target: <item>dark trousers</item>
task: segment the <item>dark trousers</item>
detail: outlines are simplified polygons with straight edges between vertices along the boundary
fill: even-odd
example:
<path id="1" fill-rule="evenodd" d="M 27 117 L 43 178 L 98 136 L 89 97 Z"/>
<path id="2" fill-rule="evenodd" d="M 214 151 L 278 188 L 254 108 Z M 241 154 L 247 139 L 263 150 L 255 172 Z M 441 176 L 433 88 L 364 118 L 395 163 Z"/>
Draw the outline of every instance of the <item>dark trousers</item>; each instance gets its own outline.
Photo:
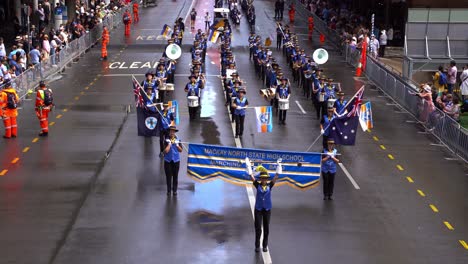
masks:
<path id="1" fill-rule="evenodd" d="M 282 37 L 278 37 L 278 34 L 277 37 L 277 49 L 281 49 L 282 43 Z"/>
<path id="2" fill-rule="evenodd" d="M 328 145 L 327 141 L 328 141 L 329 136 L 323 135 L 322 136 L 322 145 L 323 149 L 326 149 Z M 324 130 L 328 129 L 326 128 L 328 127 L 324 127 Z"/>
<path id="3" fill-rule="evenodd" d="M 270 218 L 271 214 L 271 210 L 259 210 L 255 209 L 254 211 L 255 233 L 256 237 L 255 242 L 255 248 L 259 248 L 260 246 L 260 239 L 262 232 L 262 223 L 263 225 L 263 238 L 262 247 L 265 248 L 268 246 L 269 226 Z"/>
<path id="4" fill-rule="evenodd" d="M 379 57 L 382 57 L 382 59 L 385 55 L 385 49 L 386 45 L 380 45 L 379 50 Z"/>
<path id="5" fill-rule="evenodd" d="M 245 115 L 241 116 L 242 115 L 235 115 L 235 121 L 236 127 L 235 125 L 236 131 L 236 136 L 242 136 L 243 134 L 244 129 L 244 125 Z"/>
<path id="6" fill-rule="evenodd" d="M 275 17 L 273 18 L 277 19 L 275 18 L 280 18 L 280 13 L 279 9 L 275 8 Z"/>
<path id="7" fill-rule="evenodd" d="M 198 112 L 198 107 L 189 107 L 189 116 L 191 120 L 196 118 L 197 110 Z"/>
<path id="8" fill-rule="evenodd" d="M 178 183 L 178 174 L 179 170 L 180 162 L 175 162 L 173 161 L 169 162 L 165 161 L 164 164 L 164 168 L 166 176 L 167 189 L 167 193 L 171 191 L 175 192 L 177 191 Z"/>
<path id="9" fill-rule="evenodd" d="M 163 90 L 158 90 L 159 94 L 159 101 L 163 103 L 165 102 L 165 92 L 167 91 Z"/>
<path id="10" fill-rule="evenodd" d="M 285 122 L 286 118 L 286 116 L 287 110 L 279 110 L 279 121 L 281 122 Z"/>
<path id="11" fill-rule="evenodd" d="M 315 94 L 313 94 L 312 97 L 312 99 L 316 113 L 317 119 L 320 119 L 321 115 L 322 106 L 324 102 L 319 102 L 318 99 L 317 99 Z"/>
<path id="12" fill-rule="evenodd" d="M 334 183 L 335 173 L 327 172 L 322 172 L 323 191 L 324 196 L 331 196 L 333 195 Z"/>

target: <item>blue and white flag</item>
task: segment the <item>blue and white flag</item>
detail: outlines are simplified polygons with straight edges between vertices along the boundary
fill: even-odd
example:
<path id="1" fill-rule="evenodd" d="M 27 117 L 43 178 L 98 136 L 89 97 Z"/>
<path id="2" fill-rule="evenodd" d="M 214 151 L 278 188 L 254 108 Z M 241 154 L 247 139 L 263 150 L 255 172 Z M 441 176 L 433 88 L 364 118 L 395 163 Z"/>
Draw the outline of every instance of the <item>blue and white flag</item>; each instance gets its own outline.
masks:
<path id="1" fill-rule="evenodd" d="M 296 189 L 305 190 L 315 187 L 319 181 L 321 169 L 321 153 L 288 152 L 284 151 L 237 148 L 211 145 L 197 144 L 189 144 L 187 172 L 195 179 L 201 181 L 207 181 L 217 179 L 221 179 L 234 184 L 244 185 L 251 184 L 251 178 L 246 172 L 245 158 L 248 157 L 255 166 L 261 165 L 267 169 L 272 180 L 275 175 L 278 159 L 282 159 L 283 172 L 276 181 L 276 185 L 288 185 Z"/>
<path id="2" fill-rule="evenodd" d="M 359 115 L 359 119 L 361 127 L 364 130 L 362 131 L 366 131 L 369 129 L 373 128 L 373 122 L 371 106 L 371 102 L 367 102 L 367 103 L 361 105 L 361 107 Z"/>

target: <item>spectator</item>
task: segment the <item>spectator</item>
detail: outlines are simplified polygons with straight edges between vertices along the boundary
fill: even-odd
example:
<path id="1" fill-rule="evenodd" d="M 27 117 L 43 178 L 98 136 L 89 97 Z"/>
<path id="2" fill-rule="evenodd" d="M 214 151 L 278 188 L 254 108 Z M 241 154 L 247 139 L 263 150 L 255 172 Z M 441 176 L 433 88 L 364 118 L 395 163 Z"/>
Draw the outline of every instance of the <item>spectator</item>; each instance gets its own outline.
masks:
<path id="1" fill-rule="evenodd" d="M 379 56 L 383 58 L 385 54 L 385 48 L 387 44 L 387 38 L 386 31 L 382 29 L 380 37 L 380 41 Z"/>
<path id="2" fill-rule="evenodd" d="M 44 0 L 43 6 L 45 17 L 45 21 L 44 19 L 45 25 L 49 25 L 49 24 L 51 17 L 51 3 L 50 5 L 49 0 Z"/>
<path id="3" fill-rule="evenodd" d="M 33 48 L 29 53 L 29 61 L 32 66 L 34 66 L 40 63 L 40 59 L 41 55 L 39 49 L 39 45 L 35 45 L 37 46 L 33 46 Z"/>
<path id="4" fill-rule="evenodd" d="M 50 46 L 49 39 L 48 35 L 44 35 L 43 37 L 42 50 L 42 59 L 45 61 L 49 59 L 50 53 Z"/>
<path id="5" fill-rule="evenodd" d="M 6 57 L 6 51 L 4 43 L 4 40 L 1 36 L 0 39 L 0 58 Z"/>
<path id="6" fill-rule="evenodd" d="M 441 95 L 443 91 L 447 88 L 447 77 L 445 73 L 442 65 L 441 65 L 438 67 L 438 71 L 433 75 L 433 84 L 435 88 L 436 88 L 439 95 Z"/>
<path id="7" fill-rule="evenodd" d="M 45 27 L 45 12 L 43 6 L 42 8 L 42 3 L 41 5 L 39 2 L 38 7 L 36 11 L 39 19 L 39 29 L 41 29 Z"/>
<path id="8" fill-rule="evenodd" d="M 448 81 L 447 79 L 448 85 L 447 84 L 448 91 L 451 95 L 452 94 L 456 82 L 457 72 L 456 62 L 453 59 L 450 63 L 450 67 L 448 71 Z"/>
<path id="9" fill-rule="evenodd" d="M 452 96 L 452 94 L 449 94 L 447 95 L 448 101 L 444 106 L 443 111 L 448 115 L 454 119 L 458 122 L 461 120 L 459 119 L 460 113 L 460 108 L 459 101 L 457 97 Z"/>
<path id="10" fill-rule="evenodd" d="M 465 100 L 467 99 L 468 93 L 468 63 L 464 68 L 460 76 L 460 82 L 461 80 L 460 86 L 462 97 L 463 102 L 465 105 Z"/>
<path id="11" fill-rule="evenodd" d="M 391 46 L 393 45 L 393 34 L 394 34 L 393 30 L 393 26 L 390 26 L 388 30 L 387 35 L 388 45 Z"/>
<path id="12" fill-rule="evenodd" d="M 424 83 L 420 85 L 420 92 L 415 94 L 417 96 L 424 100 L 420 106 L 421 108 L 420 115 L 420 121 L 425 122 L 427 122 L 429 117 L 431 114 L 435 109 L 432 98 L 432 90 L 430 86 Z"/>
<path id="13" fill-rule="evenodd" d="M 370 53 L 373 58 L 377 58 L 379 49 L 379 42 L 375 37 L 373 34 L 371 37 L 369 48 L 370 46 Z"/>

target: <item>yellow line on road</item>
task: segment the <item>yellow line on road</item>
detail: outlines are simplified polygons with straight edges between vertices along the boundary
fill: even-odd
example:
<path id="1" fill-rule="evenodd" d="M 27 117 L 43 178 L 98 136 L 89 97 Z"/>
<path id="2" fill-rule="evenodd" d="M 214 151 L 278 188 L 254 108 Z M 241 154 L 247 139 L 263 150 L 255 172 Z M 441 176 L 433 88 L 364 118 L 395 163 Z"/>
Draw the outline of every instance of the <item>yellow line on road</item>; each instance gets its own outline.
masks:
<path id="1" fill-rule="evenodd" d="M 36 137 L 36 139 L 35 137 L 32 141 L 32 143 L 38 142 L 37 141 L 40 139 Z"/>
<path id="2" fill-rule="evenodd" d="M 424 192 L 423 191 L 418 189 L 417 192 L 418 192 L 420 196 L 425 197 L 426 196 Z"/>
<path id="3" fill-rule="evenodd" d="M 95 76 L 94 81 L 97 81 L 98 79 L 98 77 L 96 77 Z"/>
<path id="4" fill-rule="evenodd" d="M 11 163 L 14 164 L 18 162 L 19 161 L 19 157 L 15 157 L 17 158 L 13 159 Z"/>
<path id="5" fill-rule="evenodd" d="M 87 90 L 89 89 L 89 86 L 88 86 L 83 89 Z"/>
<path id="6" fill-rule="evenodd" d="M 382 150 L 386 150 L 386 147 L 384 145 L 380 145 L 380 147 Z"/>
<path id="7" fill-rule="evenodd" d="M 61 111 L 66 112 L 69 110 L 66 108 Z"/>
<path id="8" fill-rule="evenodd" d="M 58 119 L 59 119 L 63 116 L 60 114 L 55 117 Z"/>
<path id="9" fill-rule="evenodd" d="M 409 177 L 406 177 L 408 181 L 408 182 L 413 183 L 414 183 L 413 179 L 412 178 L 408 176 Z"/>
<path id="10" fill-rule="evenodd" d="M 5 169 L 0 172 L 0 176 L 4 176 L 8 171 L 9 170 Z"/>
<path id="11" fill-rule="evenodd" d="M 74 97 L 74 100 L 79 100 L 79 98 L 81 97 L 78 96 Z"/>
<path id="12" fill-rule="evenodd" d="M 373 135 L 373 139 L 376 141 L 379 141 L 378 137 L 374 136 Z"/>
<path id="13" fill-rule="evenodd" d="M 28 152 L 30 148 L 29 147 L 25 147 L 22 151 L 24 153 Z"/>
<path id="14" fill-rule="evenodd" d="M 91 86 L 95 83 L 93 82 L 92 82 L 88 85 Z"/>
<path id="15" fill-rule="evenodd" d="M 436 213 L 440 212 L 439 211 L 435 205 L 431 204 L 430 205 L 431 209 Z"/>
<path id="16" fill-rule="evenodd" d="M 367 129 L 367 132 L 370 133 L 372 132 L 371 129 Z"/>
<path id="17" fill-rule="evenodd" d="M 400 165 L 395 166 L 401 171 L 403 171 L 404 170 L 402 166 Z"/>
<path id="18" fill-rule="evenodd" d="M 467 250 L 468 250 L 468 244 L 463 240 L 459 240 L 460 244 Z"/>
<path id="19" fill-rule="evenodd" d="M 48 125 L 51 126 L 55 125 L 55 122 L 52 122 Z"/>
<path id="20" fill-rule="evenodd" d="M 84 92 L 80 92 L 81 96 L 82 95 L 86 94 Z"/>
<path id="21" fill-rule="evenodd" d="M 388 155 L 389 159 L 394 160 L 394 159 L 393 155 L 389 154 Z"/>
<path id="22" fill-rule="evenodd" d="M 445 226 L 450 230 L 454 230 L 453 226 L 448 222 L 446 221 L 444 221 Z"/>

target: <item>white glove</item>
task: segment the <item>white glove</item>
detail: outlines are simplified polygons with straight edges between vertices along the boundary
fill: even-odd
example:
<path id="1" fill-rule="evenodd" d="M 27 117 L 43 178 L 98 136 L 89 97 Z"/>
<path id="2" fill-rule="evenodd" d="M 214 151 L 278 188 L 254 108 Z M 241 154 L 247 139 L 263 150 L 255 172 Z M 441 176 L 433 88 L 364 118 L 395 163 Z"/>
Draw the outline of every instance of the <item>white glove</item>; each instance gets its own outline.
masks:
<path id="1" fill-rule="evenodd" d="M 277 163 L 276 172 L 276 174 L 282 174 L 283 170 L 282 172 L 282 167 L 281 163 Z"/>
<path id="2" fill-rule="evenodd" d="M 248 175 L 252 175 L 253 171 L 252 173 L 252 168 L 251 163 L 248 157 L 245 158 L 246 167 L 246 171 Z"/>
<path id="3" fill-rule="evenodd" d="M 240 110 L 244 108 L 242 106 L 238 106 L 237 105 L 236 109 Z"/>
<path id="4" fill-rule="evenodd" d="M 321 129 L 320 133 L 321 133 L 322 136 L 325 132 L 324 129 Z"/>
<path id="5" fill-rule="evenodd" d="M 180 142 L 177 138 L 174 142 L 174 144 L 179 144 Z"/>

